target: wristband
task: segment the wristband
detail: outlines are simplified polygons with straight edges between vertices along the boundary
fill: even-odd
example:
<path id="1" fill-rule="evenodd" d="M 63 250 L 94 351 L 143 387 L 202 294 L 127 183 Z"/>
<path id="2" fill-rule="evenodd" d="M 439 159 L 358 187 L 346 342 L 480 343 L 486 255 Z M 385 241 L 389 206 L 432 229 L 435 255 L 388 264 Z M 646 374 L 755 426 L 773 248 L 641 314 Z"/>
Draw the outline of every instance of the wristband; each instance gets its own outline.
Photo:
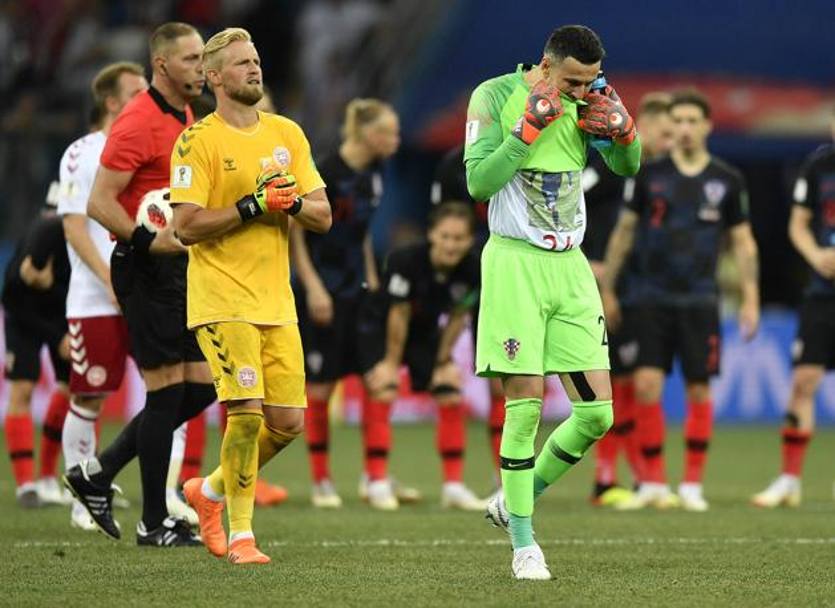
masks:
<path id="1" fill-rule="evenodd" d="M 150 246 L 156 235 L 156 233 L 150 231 L 144 226 L 141 225 L 136 227 L 132 233 L 130 240 L 130 244 L 133 251 L 142 254 L 148 254 Z"/>
<path id="2" fill-rule="evenodd" d="M 257 217 L 263 215 L 264 211 L 255 199 L 254 195 L 251 194 L 244 197 L 235 203 L 235 205 L 240 215 L 242 222 L 244 223 Z"/>
<path id="3" fill-rule="evenodd" d="M 298 195 L 294 201 L 292 206 L 285 210 L 288 215 L 293 216 L 297 215 L 301 211 L 303 203 L 303 198 Z"/>

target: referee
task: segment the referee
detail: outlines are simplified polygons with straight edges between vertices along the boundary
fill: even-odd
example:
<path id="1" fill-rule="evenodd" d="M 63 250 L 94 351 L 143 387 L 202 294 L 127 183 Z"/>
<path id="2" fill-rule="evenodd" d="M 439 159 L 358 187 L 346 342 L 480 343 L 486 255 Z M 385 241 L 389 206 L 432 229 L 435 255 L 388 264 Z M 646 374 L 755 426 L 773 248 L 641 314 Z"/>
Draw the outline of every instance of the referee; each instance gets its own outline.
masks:
<path id="1" fill-rule="evenodd" d="M 67 471 L 66 484 L 87 509 L 101 530 L 115 539 L 121 535 L 112 517 L 112 479 L 137 454 L 139 458 L 143 496 L 142 518 L 137 527 L 137 544 L 155 546 L 187 546 L 201 543 L 185 522 L 168 516 L 164 494 L 174 428 L 215 401 L 211 375 L 193 334 L 185 326 L 187 252 L 170 227 L 155 234 L 135 225 L 134 219 L 141 199 L 149 191 L 169 186 L 169 159 L 180 131 L 194 122 L 189 102 L 201 94 L 204 83 L 201 55 L 203 39 L 190 24 L 171 22 L 158 27 L 149 40 L 153 75 L 149 90 L 136 96 L 124 109 L 110 131 L 88 205 L 88 214 L 109 230 L 118 240 L 111 259 L 111 276 L 113 287 L 127 322 L 133 353 L 145 381 L 147 393 L 145 407 L 98 458 L 83 462 Z"/>

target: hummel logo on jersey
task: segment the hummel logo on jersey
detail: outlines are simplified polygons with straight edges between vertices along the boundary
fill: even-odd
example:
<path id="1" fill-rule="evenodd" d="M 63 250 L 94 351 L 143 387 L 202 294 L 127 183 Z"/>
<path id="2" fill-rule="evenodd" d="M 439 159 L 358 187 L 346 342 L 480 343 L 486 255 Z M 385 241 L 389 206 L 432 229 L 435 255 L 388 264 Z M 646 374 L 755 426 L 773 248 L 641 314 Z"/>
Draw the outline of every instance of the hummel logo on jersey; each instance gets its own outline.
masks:
<path id="1" fill-rule="evenodd" d="M 519 341 L 514 338 L 509 338 L 503 342 L 503 346 L 507 355 L 509 360 L 514 360 L 520 348 L 521 344 Z"/>
<path id="2" fill-rule="evenodd" d="M 223 165 L 224 171 L 233 171 L 237 170 L 234 158 L 223 158 Z"/>

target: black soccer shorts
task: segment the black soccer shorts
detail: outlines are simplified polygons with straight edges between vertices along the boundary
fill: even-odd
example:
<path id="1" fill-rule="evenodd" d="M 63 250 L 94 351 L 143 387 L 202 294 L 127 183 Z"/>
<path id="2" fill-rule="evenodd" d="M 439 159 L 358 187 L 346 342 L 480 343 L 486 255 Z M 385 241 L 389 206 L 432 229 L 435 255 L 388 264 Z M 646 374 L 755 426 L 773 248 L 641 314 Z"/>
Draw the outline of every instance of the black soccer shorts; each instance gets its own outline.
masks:
<path id="1" fill-rule="evenodd" d="M 205 360 L 196 340 L 194 333 L 187 328 L 186 305 L 186 276 L 188 255 L 160 256 L 136 254 L 127 244 L 119 243 L 114 249 L 111 259 L 111 278 L 114 290 L 128 325 L 133 357 L 140 369 L 154 369 L 161 366 L 184 362 L 197 362 Z"/>
<path id="2" fill-rule="evenodd" d="M 812 365 L 823 366 L 828 370 L 835 369 L 835 298 L 806 298 L 800 310 L 797 338 L 793 347 L 793 365 Z"/>
<path id="3" fill-rule="evenodd" d="M 635 367 L 659 367 L 669 374 L 675 357 L 680 359 L 683 375 L 686 381 L 697 382 L 704 382 L 719 373 L 720 363 L 720 340 L 718 307 L 714 304 L 691 304 L 687 305 L 642 305 L 638 307 L 637 324 L 639 349 Z"/>

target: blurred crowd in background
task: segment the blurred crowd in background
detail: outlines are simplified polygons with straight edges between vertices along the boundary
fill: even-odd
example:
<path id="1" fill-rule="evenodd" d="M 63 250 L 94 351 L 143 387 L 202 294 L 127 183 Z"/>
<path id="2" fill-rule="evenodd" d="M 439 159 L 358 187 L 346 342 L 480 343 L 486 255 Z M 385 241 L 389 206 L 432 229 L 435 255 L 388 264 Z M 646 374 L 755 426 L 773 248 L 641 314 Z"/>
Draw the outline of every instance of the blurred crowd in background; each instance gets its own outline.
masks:
<path id="1" fill-rule="evenodd" d="M 430 182 L 440 157 L 463 139 L 465 103 L 473 87 L 484 78 L 513 70 L 518 62 L 538 62 L 544 40 L 553 28 L 564 23 L 585 23 L 599 32 L 609 53 L 603 68 L 631 108 L 644 91 L 694 83 L 710 96 L 716 110 L 713 150 L 744 170 L 751 193 L 753 225 L 763 258 L 763 303 L 794 306 L 799 302 L 805 269 L 786 238 L 791 183 L 804 156 L 830 139 L 832 67 L 825 54 L 828 37 L 820 30 L 835 14 L 835 5 L 819 0 L 808 0 L 800 12 L 790 2 L 747 0 L 688 3 L 647 2 L 623 15 L 623 5 L 606 0 L 594 6 L 549 7 L 527 0 L 514 3 L 489 0 L 0 0 L 0 176 L 0 268 L 4 265 L 15 238 L 42 205 L 65 146 L 85 130 L 90 108 L 89 81 L 102 64 L 120 59 L 147 63 L 148 32 L 163 21 L 180 20 L 196 25 L 206 38 L 223 27 L 238 24 L 251 32 L 261 55 L 265 78 L 280 112 L 300 122 L 312 141 L 315 156 L 327 153 L 337 142 L 345 102 L 356 96 L 374 96 L 392 101 L 402 118 L 404 141 L 401 151 L 388 167 L 386 196 L 374 228 L 376 245 L 382 254 L 392 243 L 420 233 L 429 205 Z M 206 92 L 204 112 L 212 108 L 212 100 Z"/>

